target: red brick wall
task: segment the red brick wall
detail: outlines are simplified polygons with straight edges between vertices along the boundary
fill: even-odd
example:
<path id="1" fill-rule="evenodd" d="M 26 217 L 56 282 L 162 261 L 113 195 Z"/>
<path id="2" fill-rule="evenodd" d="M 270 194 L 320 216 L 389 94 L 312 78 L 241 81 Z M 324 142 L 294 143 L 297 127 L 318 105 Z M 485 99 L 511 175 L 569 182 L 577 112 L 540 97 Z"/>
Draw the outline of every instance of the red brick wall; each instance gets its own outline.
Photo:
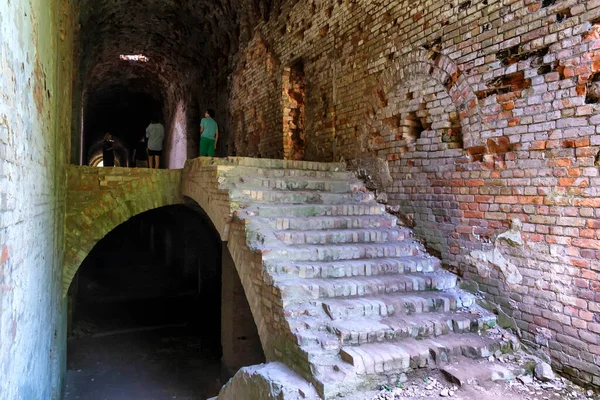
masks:
<path id="1" fill-rule="evenodd" d="M 600 146 L 598 103 L 600 50 L 600 1 L 510 1 L 421 2 L 358 0 L 334 3 L 322 1 L 285 6 L 257 29 L 247 48 L 238 53 L 231 79 L 230 112 L 236 155 L 283 157 L 282 104 L 282 79 L 285 68 L 302 59 L 306 76 L 306 159 L 325 161 L 375 156 L 388 161 L 393 183 L 385 188 L 390 202 L 415 222 L 415 232 L 442 256 L 445 263 L 479 284 L 479 289 L 516 319 L 523 340 L 550 355 L 554 366 L 578 381 L 600 385 L 600 210 L 598 154 Z"/>

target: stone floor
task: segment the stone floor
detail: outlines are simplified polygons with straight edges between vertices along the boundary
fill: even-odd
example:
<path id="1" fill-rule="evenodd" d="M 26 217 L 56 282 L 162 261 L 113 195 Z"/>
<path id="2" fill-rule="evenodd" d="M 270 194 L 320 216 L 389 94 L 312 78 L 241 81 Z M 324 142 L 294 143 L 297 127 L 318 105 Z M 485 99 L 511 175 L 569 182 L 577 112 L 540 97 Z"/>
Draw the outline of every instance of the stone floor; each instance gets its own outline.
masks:
<path id="1" fill-rule="evenodd" d="M 138 302 L 128 305 L 119 304 L 121 310 L 106 306 L 104 313 L 88 309 L 87 318 L 78 321 L 75 326 L 76 337 L 71 338 L 68 343 L 68 368 L 64 400 L 127 400 L 206 399 L 216 395 L 227 377 L 221 377 L 221 365 L 218 358 L 207 356 L 197 329 L 190 325 L 177 313 L 156 313 L 160 318 L 151 319 L 141 313 L 137 319 L 121 319 L 142 306 Z M 146 310 L 156 310 L 160 307 L 151 301 L 143 301 Z M 174 303 L 184 300 L 170 299 Z"/>
<path id="2" fill-rule="evenodd" d="M 365 397 L 350 398 L 347 400 L 422 400 L 434 398 L 446 398 L 460 400 L 598 400 L 600 396 L 587 389 L 582 388 L 559 376 L 549 382 L 543 382 L 530 376 L 524 375 L 504 380 L 489 381 L 472 381 L 461 386 L 450 382 L 440 370 L 419 370 L 408 375 L 405 381 L 397 387 L 382 387 L 381 391 L 373 391 Z M 504 366 L 515 371 L 526 366 L 526 361 L 533 359 L 521 351 L 514 355 L 504 356 L 499 362 Z M 475 363 L 471 368 L 476 368 Z M 485 361 L 481 362 L 485 365 Z"/>

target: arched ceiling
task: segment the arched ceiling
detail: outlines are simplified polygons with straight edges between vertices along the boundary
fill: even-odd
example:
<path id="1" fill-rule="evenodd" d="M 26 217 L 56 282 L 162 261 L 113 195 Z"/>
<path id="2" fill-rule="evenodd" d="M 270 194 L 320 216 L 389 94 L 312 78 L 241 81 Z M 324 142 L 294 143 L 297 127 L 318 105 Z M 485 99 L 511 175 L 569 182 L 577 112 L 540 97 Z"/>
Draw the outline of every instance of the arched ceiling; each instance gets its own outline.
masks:
<path id="1" fill-rule="evenodd" d="M 161 86 L 181 82 L 183 76 L 193 70 L 200 77 L 207 77 L 226 69 L 228 58 L 237 51 L 240 42 L 248 39 L 253 28 L 261 19 L 267 19 L 274 4 L 271 0 L 81 0 L 81 57 L 80 69 L 85 87 L 92 91 L 106 85 L 118 85 L 138 77 L 159 79 Z M 118 57 L 122 54 L 142 54 L 150 58 L 147 63 L 122 61 Z"/>
<path id="2" fill-rule="evenodd" d="M 207 83 L 220 83 L 219 87 L 225 87 L 231 59 L 243 43 L 249 40 L 253 30 L 260 21 L 268 19 L 273 10 L 279 10 L 281 0 L 79 0 L 80 30 L 78 34 L 79 46 L 77 83 L 83 94 L 80 105 L 83 109 L 84 128 L 77 140 L 81 141 L 79 159 L 85 162 L 86 155 L 95 144 L 102 139 L 102 131 L 109 130 L 116 134 L 128 118 L 117 106 L 124 99 L 136 99 L 145 96 L 152 99 L 150 103 L 162 104 L 162 116 L 167 129 L 165 144 L 168 154 L 185 153 L 184 146 L 195 146 L 187 138 L 196 135 L 196 129 L 187 123 L 194 117 L 197 92 L 207 94 Z M 137 127 L 120 134 L 127 145 L 135 144 L 139 133 Z M 122 60 L 120 55 L 144 55 L 148 62 Z M 130 108 L 143 120 L 143 106 Z M 105 119 L 111 119 L 117 127 L 107 126 Z"/>

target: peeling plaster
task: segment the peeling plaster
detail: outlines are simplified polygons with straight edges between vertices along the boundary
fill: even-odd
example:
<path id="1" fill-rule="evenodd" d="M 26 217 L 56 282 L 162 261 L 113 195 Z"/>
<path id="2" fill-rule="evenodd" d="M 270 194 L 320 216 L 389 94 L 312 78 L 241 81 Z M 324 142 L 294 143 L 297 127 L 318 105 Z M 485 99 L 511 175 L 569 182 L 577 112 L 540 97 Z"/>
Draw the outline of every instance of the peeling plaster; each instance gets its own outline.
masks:
<path id="1" fill-rule="evenodd" d="M 510 229 L 497 236 L 493 242 L 494 248 L 488 251 L 478 250 L 472 251 L 468 257 L 472 263 L 477 269 L 479 274 L 483 277 L 489 277 L 491 272 L 490 267 L 499 269 L 508 285 L 516 285 L 522 282 L 523 277 L 519 271 L 517 266 L 510 262 L 503 254 L 500 249 L 502 241 L 512 247 L 523 247 L 524 243 L 521 232 L 522 228 L 522 224 L 520 220 L 514 218 Z"/>

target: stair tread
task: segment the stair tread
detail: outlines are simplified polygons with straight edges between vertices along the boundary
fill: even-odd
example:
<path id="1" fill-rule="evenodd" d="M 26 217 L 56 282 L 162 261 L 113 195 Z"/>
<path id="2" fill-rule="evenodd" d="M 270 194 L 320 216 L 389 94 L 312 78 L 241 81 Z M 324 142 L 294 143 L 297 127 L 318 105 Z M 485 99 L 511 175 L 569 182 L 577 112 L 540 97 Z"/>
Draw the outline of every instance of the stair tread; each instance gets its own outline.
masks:
<path id="1" fill-rule="evenodd" d="M 320 193 L 335 196 L 340 196 L 354 194 L 361 194 L 368 195 L 372 192 L 356 191 L 350 191 L 342 193 L 333 192 L 322 190 L 293 190 L 285 189 L 285 190 L 267 187 L 261 186 L 247 186 L 235 186 L 234 189 L 242 192 L 246 191 L 269 192 L 273 192 L 279 194 L 284 193 L 288 193 L 292 195 L 303 194 L 311 194 Z"/>
<path id="2" fill-rule="evenodd" d="M 352 247 L 358 248 L 362 248 L 387 247 L 385 246 L 394 247 L 399 246 L 403 244 L 409 243 L 418 244 L 420 247 L 420 243 L 415 240 L 411 238 L 400 241 L 393 241 L 378 243 L 354 243 L 332 244 L 314 244 L 292 245 L 282 245 L 278 247 L 278 250 L 285 250 L 285 248 L 292 249 L 306 249 L 310 250 L 312 249 L 317 250 L 327 248 Z"/>
<path id="3" fill-rule="evenodd" d="M 364 351 L 369 351 L 370 349 L 385 348 L 401 349 L 409 354 L 414 353 L 415 349 L 431 346 L 453 347 L 454 346 L 467 345 L 488 344 L 497 342 L 501 339 L 497 339 L 475 333 L 461 333 L 459 334 L 451 333 L 436 338 L 418 339 L 409 338 L 405 340 L 396 342 L 368 343 L 361 345 L 357 347 L 353 346 L 343 346 L 342 350 L 360 349 Z"/>
<path id="4" fill-rule="evenodd" d="M 435 272 L 423 273 L 398 274 L 392 275 L 366 276 L 362 276 L 338 278 L 317 278 L 313 279 L 295 278 L 278 282 L 278 286 L 293 285 L 303 285 L 307 286 L 322 285 L 338 285 L 347 282 L 366 282 L 364 283 L 373 282 L 380 282 L 390 280 L 397 280 L 418 279 L 436 277 L 456 277 L 452 273 L 440 270 Z"/>
<path id="5" fill-rule="evenodd" d="M 414 260 L 427 260 L 436 259 L 424 253 L 420 254 L 407 256 L 385 257 L 377 257 L 357 259 L 340 260 L 322 261 L 305 261 L 283 260 L 277 262 L 282 265 L 284 264 L 292 266 L 311 265 L 309 266 L 322 265 L 330 265 L 340 267 L 347 265 L 352 265 L 350 266 L 359 265 L 392 262 L 398 262 Z"/>
<path id="6" fill-rule="evenodd" d="M 356 259 L 329 261 L 294 261 L 288 260 L 274 261 L 269 267 L 270 271 L 277 276 L 277 279 L 286 279 L 296 277 L 300 277 L 305 279 L 326 278 L 335 278 L 359 276 L 373 276 L 385 274 L 402 274 L 412 272 L 433 272 L 439 269 L 439 261 L 424 254 L 417 255 L 390 257 L 380 257 Z"/>
<path id="7" fill-rule="evenodd" d="M 410 238 L 399 241 L 391 241 L 379 243 L 350 243 L 328 244 L 306 244 L 290 245 L 280 242 L 278 246 L 268 251 L 263 253 L 263 259 L 268 265 L 272 265 L 272 262 L 283 259 L 299 261 L 331 261 L 340 260 L 363 259 L 386 257 L 400 257 L 416 255 L 422 252 L 422 245 L 418 242 Z"/>
<path id="8" fill-rule="evenodd" d="M 260 216 L 256 217 L 257 222 L 270 226 L 273 230 L 291 232 L 307 230 L 318 231 L 325 231 L 333 229 L 370 229 L 374 228 L 383 229 L 391 228 L 397 226 L 397 218 L 388 214 L 377 214 L 375 215 L 358 215 L 354 216 L 340 215 L 330 215 L 308 217 L 282 216 Z"/>
<path id="9" fill-rule="evenodd" d="M 495 317 L 493 313 L 478 310 L 478 314 L 474 314 L 458 311 L 421 313 L 406 315 L 396 315 L 377 318 L 366 317 L 332 321 L 328 324 L 342 332 L 352 331 L 363 332 L 374 332 L 383 329 L 397 329 L 400 327 L 408 327 L 421 325 L 428 322 L 443 323 L 449 320 L 468 320 L 472 321 L 486 318 Z"/>
<path id="10" fill-rule="evenodd" d="M 341 203 L 337 204 L 333 203 L 301 204 L 278 204 L 261 201 L 251 200 L 247 207 L 236 211 L 235 215 L 240 218 L 249 217 L 298 217 L 307 218 L 327 216 L 363 216 L 386 215 L 385 206 L 371 200 L 359 203 Z"/>
<path id="11" fill-rule="evenodd" d="M 230 178 L 253 179 L 267 181 L 277 180 L 286 181 L 302 181 L 313 182 L 336 183 L 347 183 L 350 185 L 356 183 L 362 183 L 361 181 L 354 177 L 351 173 L 347 173 L 349 178 L 338 178 L 334 179 L 327 177 L 301 176 L 303 175 L 277 176 L 255 176 L 241 175 Z M 299 171 L 305 171 L 303 170 L 296 170 Z"/>
<path id="12" fill-rule="evenodd" d="M 316 230 L 302 230 L 292 231 L 296 234 L 313 234 L 324 235 L 336 233 L 353 232 L 370 232 L 368 231 L 377 232 L 387 232 L 394 231 L 407 232 L 411 232 L 411 230 L 407 228 L 403 227 L 391 227 L 389 228 L 344 228 L 338 229 Z M 274 230 L 275 233 L 287 233 L 290 231 L 284 230 Z"/>
<path id="13" fill-rule="evenodd" d="M 371 310 L 374 308 L 379 311 L 379 316 L 383 317 L 400 313 L 400 315 L 406 315 L 405 305 L 419 302 L 422 303 L 432 304 L 430 302 L 437 300 L 448 300 L 448 307 L 443 306 L 446 311 L 451 311 L 450 303 L 454 300 L 457 308 L 464 307 L 470 307 L 474 302 L 474 296 L 466 292 L 454 289 L 449 290 L 439 291 L 398 292 L 390 294 L 382 294 L 374 296 L 363 296 L 356 298 L 339 298 L 322 300 L 323 306 L 330 318 L 347 320 L 349 318 L 335 318 L 343 310 L 354 310 L 364 308 Z M 408 310 L 414 315 L 422 313 L 428 313 L 424 307 Z"/>
<path id="14" fill-rule="evenodd" d="M 448 289 L 456 286 L 456 275 L 446 272 L 439 271 L 430 273 L 404 274 L 376 276 L 360 276 L 348 278 L 326 278 L 308 279 L 298 278 L 274 282 L 276 287 L 281 290 L 284 301 L 298 301 L 322 298 L 351 298 L 365 295 L 383 293 L 422 291 L 433 289 Z"/>
<path id="15" fill-rule="evenodd" d="M 277 230 L 273 231 L 276 237 L 283 243 L 294 246 L 309 244 L 334 244 L 367 243 L 375 243 L 396 242 L 411 238 L 411 231 L 405 228 L 399 227 L 391 227 L 389 228 L 353 228 L 339 229 L 317 230 L 298 230 L 294 231 L 282 230 Z"/>
<path id="16" fill-rule="evenodd" d="M 273 159 L 244 157 L 228 157 L 224 158 L 201 158 L 202 166 L 215 166 L 228 167 L 234 169 L 241 167 L 245 167 L 261 169 L 285 169 L 283 170 L 293 169 L 307 171 L 346 171 L 346 165 L 343 163 L 309 161 L 295 160 Z"/>
<path id="17" fill-rule="evenodd" d="M 332 170 L 306 169 L 294 168 L 263 168 L 255 166 L 249 166 L 241 165 L 236 167 L 231 166 L 226 170 L 221 166 L 221 172 L 232 178 L 240 176 L 252 176 L 270 178 L 291 178 L 296 177 L 300 178 L 305 177 L 311 177 L 323 179 L 341 180 L 348 179 L 356 179 L 356 175 L 352 172 L 348 171 L 344 169 Z"/>
<path id="18" fill-rule="evenodd" d="M 258 216 L 255 218 L 259 220 L 263 220 L 286 219 L 292 221 L 307 221 L 315 219 L 330 221 L 340 220 L 344 220 L 383 219 L 387 219 L 392 220 L 397 218 L 390 214 L 383 214 L 381 215 L 365 215 L 347 216 L 343 215 L 335 216 L 326 216 L 304 217 L 298 217 L 292 216 L 288 217 L 276 216 Z M 336 206 L 339 206 L 339 204 L 332 204 Z M 381 206 L 378 202 L 377 205 Z"/>
<path id="19" fill-rule="evenodd" d="M 383 210 L 386 208 L 382 205 L 374 200 L 370 200 L 369 202 L 340 204 L 336 203 L 330 203 L 308 204 L 277 204 L 265 202 L 253 201 L 253 205 L 257 208 L 277 208 L 275 209 L 284 208 L 308 208 L 317 206 L 324 207 L 348 207 L 367 206 L 371 206 L 379 208 Z M 305 218 L 314 218 L 312 217 L 302 217 Z"/>

